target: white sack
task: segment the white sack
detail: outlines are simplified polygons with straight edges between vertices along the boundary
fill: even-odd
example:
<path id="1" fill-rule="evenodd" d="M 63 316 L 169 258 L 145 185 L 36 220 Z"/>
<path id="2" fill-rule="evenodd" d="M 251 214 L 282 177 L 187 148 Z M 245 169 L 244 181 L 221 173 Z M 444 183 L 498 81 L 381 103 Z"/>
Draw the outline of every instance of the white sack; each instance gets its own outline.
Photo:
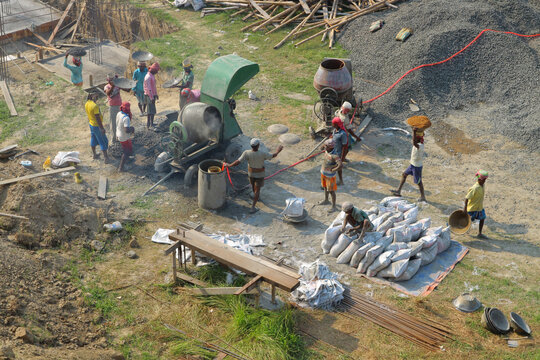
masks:
<path id="1" fill-rule="evenodd" d="M 401 226 L 399 227 L 395 226 L 391 228 L 384 234 L 387 236 L 391 236 L 393 237 L 394 232 L 402 230 L 406 227 L 405 226 Z"/>
<path id="2" fill-rule="evenodd" d="M 379 204 L 386 207 L 390 205 L 390 203 L 399 201 L 403 201 L 403 198 L 398 196 L 389 196 L 382 199 Z"/>
<path id="3" fill-rule="evenodd" d="M 386 237 L 381 237 L 378 241 L 377 239 L 376 245 L 378 245 L 385 249 L 392 243 L 393 237 L 391 236 L 384 236 Z"/>
<path id="4" fill-rule="evenodd" d="M 432 247 L 425 249 L 424 249 L 417 254 L 416 253 L 416 257 L 422 260 L 421 265 L 422 266 L 429 264 L 434 260 L 437 254 L 437 246 L 432 246 Z"/>
<path id="5" fill-rule="evenodd" d="M 395 231 L 393 235 L 394 242 L 399 243 L 397 242 L 402 242 L 407 243 L 411 241 L 412 235 L 410 230 L 408 226 L 404 226 L 401 230 Z"/>
<path id="6" fill-rule="evenodd" d="M 395 213 L 388 219 L 392 221 L 392 223 L 400 222 L 404 220 L 404 214 L 400 212 L 397 212 Z"/>
<path id="7" fill-rule="evenodd" d="M 443 227 L 441 226 L 437 227 L 431 227 L 426 230 L 422 233 L 422 236 L 426 236 L 431 235 L 439 236 L 441 234 Z"/>
<path id="8" fill-rule="evenodd" d="M 322 249 L 324 254 L 328 254 L 330 250 L 337 240 L 341 233 L 341 226 L 333 226 L 335 227 L 330 227 L 325 231 L 324 238 L 321 244 Z"/>
<path id="9" fill-rule="evenodd" d="M 399 202 L 395 203 L 395 206 L 396 210 L 397 210 L 404 213 L 416 207 L 417 206 L 406 201 L 404 202 Z"/>
<path id="10" fill-rule="evenodd" d="M 394 252 L 395 251 L 387 251 L 378 256 L 369 267 L 366 273 L 367 276 L 372 277 L 376 276 L 379 271 L 387 267 L 391 262 L 391 257 L 393 256 Z"/>
<path id="11" fill-rule="evenodd" d="M 75 163 L 77 164 L 81 162 L 79 158 L 79 152 L 77 151 L 69 151 L 67 152 L 59 151 L 55 157 L 52 161 L 52 165 L 55 167 L 65 167 L 69 165 L 69 163 Z"/>
<path id="12" fill-rule="evenodd" d="M 411 241 L 415 241 L 419 239 L 421 234 L 423 230 L 423 223 L 419 221 L 410 225 L 409 228 L 411 235 Z"/>
<path id="13" fill-rule="evenodd" d="M 414 241 L 416 242 L 412 242 L 408 243 L 408 244 L 411 249 L 411 255 L 409 256 L 413 257 L 423 249 L 423 241 Z"/>
<path id="14" fill-rule="evenodd" d="M 377 214 L 373 213 L 372 214 L 368 214 L 368 217 L 370 221 L 370 222 L 374 223 L 373 222 L 378 216 Z"/>
<path id="15" fill-rule="evenodd" d="M 376 229 L 391 216 L 392 216 L 392 213 L 390 212 L 386 212 L 379 216 L 373 221 L 372 222 L 374 229 Z"/>
<path id="16" fill-rule="evenodd" d="M 409 247 L 407 243 L 401 242 L 394 242 L 386 247 L 386 250 L 393 250 L 395 251 L 403 249 L 409 249 Z"/>
<path id="17" fill-rule="evenodd" d="M 303 215 L 304 207 L 305 203 L 305 199 L 301 198 L 289 198 L 287 199 L 286 200 L 286 206 L 285 208 L 282 212 L 282 214 L 291 217 L 299 217 Z"/>
<path id="18" fill-rule="evenodd" d="M 402 250 L 397 250 L 394 254 L 391 259 L 393 263 L 394 262 L 399 261 L 405 259 L 409 259 L 411 255 L 412 249 L 400 249 Z"/>
<path id="19" fill-rule="evenodd" d="M 425 218 L 419 221 L 418 222 L 422 224 L 422 231 L 426 231 L 431 225 L 431 218 Z"/>
<path id="20" fill-rule="evenodd" d="M 423 249 L 426 249 L 431 247 L 437 243 L 437 241 L 438 235 L 427 235 L 422 237 L 418 240 L 423 242 Z"/>
<path id="21" fill-rule="evenodd" d="M 351 242 L 347 247 L 338 257 L 336 262 L 339 264 L 349 263 L 352 257 L 358 249 L 362 246 L 362 242 L 357 239 Z"/>
<path id="22" fill-rule="evenodd" d="M 447 250 L 450 246 L 451 242 L 450 229 L 451 228 L 447 227 L 442 230 L 442 231 L 438 238 L 437 243 L 437 252 L 438 254 L 443 252 Z"/>
<path id="23" fill-rule="evenodd" d="M 405 281 L 409 280 L 416 274 L 419 269 L 421 265 L 421 260 L 419 259 L 415 259 L 413 260 L 409 260 L 407 267 L 401 276 L 397 277 L 394 281 Z"/>
<path id="24" fill-rule="evenodd" d="M 340 255 L 347 247 L 351 242 L 353 240 L 357 238 L 357 236 L 349 237 L 349 236 L 345 234 L 341 234 L 336 242 L 332 247 L 330 250 L 330 254 L 331 256 L 336 257 Z"/>
<path id="25" fill-rule="evenodd" d="M 366 243 L 366 244 L 360 247 L 355 253 L 352 257 L 351 261 L 350 262 L 350 266 L 357 268 L 359 263 L 364 257 L 369 249 L 370 249 L 376 245 L 373 243 Z"/>
<path id="26" fill-rule="evenodd" d="M 394 212 L 395 209 L 392 207 L 388 207 L 380 205 L 378 205 L 378 214 L 381 215 L 388 212 Z"/>
<path id="27" fill-rule="evenodd" d="M 413 221 L 416 221 L 418 214 L 419 211 L 417 206 L 415 206 L 404 213 L 404 218 L 407 219 L 413 219 Z"/>
<path id="28" fill-rule="evenodd" d="M 394 223 L 394 227 L 404 226 L 408 226 L 416 221 L 415 219 L 409 218 L 410 219 L 405 219 L 402 221 Z"/>
<path id="29" fill-rule="evenodd" d="M 346 215 L 342 210 L 336 217 L 331 224 L 330 227 L 333 227 L 339 225 L 343 225 L 344 220 Z"/>
<path id="30" fill-rule="evenodd" d="M 375 245 L 369 249 L 359 263 L 357 270 L 358 273 L 364 273 L 366 272 L 368 268 L 373 262 L 384 250 L 381 246 Z"/>
<path id="31" fill-rule="evenodd" d="M 390 218 L 388 219 L 380 225 L 379 226 L 377 229 L 378 232 L 386 233 L 393 225 L 393 222 Z"/>
<path id="32" fill-rule="evenodd" d="M 374 243 L 383 237 L 383 233 L 374 231 L 372 232 L 367 232 L 364 234 L 363 243 Z"/>
<path id="33" fill-rule="evenodd" d="M 367 215 L 377 215 L 379 210 L 377 206 L 374 206 L 372 207 L 368 210 L 366 212 Z"/>
<path id="34" fill-rule="evenodd" d="M 397 278 L 401 276 L 406 270 L 408 266 L 409 261 L 408 257 L 407 259 L 400 260 L 395 262 L 392 262 L 390 265 L 383 269 L 379 271 L 377 275 L 378 277 L 391 278 Z"/>

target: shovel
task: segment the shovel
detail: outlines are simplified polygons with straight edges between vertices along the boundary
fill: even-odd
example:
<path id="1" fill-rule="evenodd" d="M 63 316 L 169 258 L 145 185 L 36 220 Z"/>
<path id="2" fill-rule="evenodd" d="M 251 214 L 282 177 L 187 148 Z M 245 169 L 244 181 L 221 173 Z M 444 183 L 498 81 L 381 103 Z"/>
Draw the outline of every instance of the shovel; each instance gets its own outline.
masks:
<path id="1" fill-rule="evenodd" d="M 26 154 L 31 153 L 38 155 L 39 155 L 39 153 L 31 149 L 29 149 L 19 154 L 9 157 L 9 160 L 13 160 L 17 158 Z"/>

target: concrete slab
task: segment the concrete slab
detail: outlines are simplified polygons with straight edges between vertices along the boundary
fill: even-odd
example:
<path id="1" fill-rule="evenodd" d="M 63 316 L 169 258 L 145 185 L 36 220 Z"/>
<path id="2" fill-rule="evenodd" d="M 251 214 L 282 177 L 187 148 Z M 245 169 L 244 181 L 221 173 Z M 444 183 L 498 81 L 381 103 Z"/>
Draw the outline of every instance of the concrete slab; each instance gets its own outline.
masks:
<path id="1" fill-rule="evenodd" d="M 111 73 L 115 73 L 122 77 L 125 74 L 130 54 L 130 50 L 109 40 L 102 41 L 102 57 L 103 61 L 100 66 L 90 61 L 89 56 L 89 50 L 92 46 L 84 47 L 88 54 L 82 57 L 83 67 L 83 87 L 86 89 L 90 88 L 89 76 L 93 75 L 93 82 L 94 86 L 105 84 L 107 74 Z M 63 66 L 65 55 L 57 55 L 37 62 L 44 68 L 71 83 L 71 71 Z"/>
<path id="2" fill-rule="evenodd" d="M 55 26 L 62 14 L 59 10 L 55 9 L 40 1 L 36 0 L 4 0 L 7 4 L 4 5 L 4 26 L 5 38 L 15 39 L 33 35 L 27 28 L 30 28 L 39 33 L 45 32 L 50 30 Z"/>

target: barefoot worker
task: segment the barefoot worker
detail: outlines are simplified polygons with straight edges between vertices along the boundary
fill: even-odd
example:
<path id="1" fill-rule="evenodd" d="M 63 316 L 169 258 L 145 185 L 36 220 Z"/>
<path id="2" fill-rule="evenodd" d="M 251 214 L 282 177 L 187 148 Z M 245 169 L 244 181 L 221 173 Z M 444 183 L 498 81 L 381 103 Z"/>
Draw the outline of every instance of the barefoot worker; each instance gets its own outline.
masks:
<path id="1" fill-rule="evenodd" d="M 142 61 L 138 61 L 137 66 L 139 67 L 134 71 L 132 79 L 137 82 L 136 83 L 135 87 L 131 88 L 136 97 L 138 102 L 138 106 L 140 111 L 140 115 L 143 116 L 145 113 L 146 105 L 145 101 L 144 86 L 144 81 L 145 77 L 148 72 L 148 68 L 146 66 L 146 62 Z"/>
<path id="2" fill-rule="evenodd" d="M 147 130 L 154 126 L 153 122 L 156 112 L 156 107 L 155 103 L 158 98 L 156 83 L 155 75 L 159 72 L 160 68 L 159 63 L 156 62 L 151 65 L 148 72 L 145 76 L 143 85 L 144 89 L 145 99 L 147 107 Z"/>
<path id="3" fill-rule="evenodd" d="M 276 157 L 283 149 L 282 144 L 278 147 L 275 153 L 271 154 L 263 150 L 259 150 L 260 144 L 260 139 L 254 138 L 250 140 L 251 150 L 247 150 L 243 152 L 239 159 L 230 164 L 226 163 L 222 164 L 226 167 L 232 167 L 236 166 L 245 160 L 248 162 L 248 177 L 254 194 L 252 206 L 249 213 L 253 213 L 257 211 L 256 204 L 259 199 L 261 189 L 264 185 L 265 169 L 264 164 L 265 160 L 269 160 Z"/>
<path id="4" fill-rule="evenodd" d="M 96 103 L 98 96 L 98 92 L 91 92 L 87 97 L 87 101 L 85 105 L 85 110 L 88 116 L 91 135 L 91 139 L 90 143 L 94 159 L 98 159 L 100 157 L 96 152 L 96 146 L 99 145 L 104 156 L 105 163 L 109 163 L 109 159 L 107 154 L 108 144 L 108 140 L 105 134 L 105 129 L 103 125 L 103 119 L 99 107 Z"/>
<path id="5" fill-rule="evenodd" d="M 72 61 L 74 65 L 69 65 L 68 62 L 68 58 L 69 54 L 66 54 L 63 66 L 70 70 L 71 74 L 71 80 L 74 85 L 82 87 L 83 83 L 83 78 L 82 73 L 83 67 L 82 60 L 78 57 L 73 56 Z"/>
<path id="6" fill-rule="evenodd" d="M 412 127 L 413 135 L 412 137 L 413 141 L 413 145 L 411 153 L 410 162 L 409 166 L 402 175 L 402 178 L 399 187 L 395 190 L 391 190 L 391 193 L 397 196 L 401 196 L 401 190 L 409 174 L 413 176 L 414 183 L 418 185 L 421 196 L 418 200 L 421 201 L 426 201 L 422 179 L 423 160 L 424 150 L 424 131 L 431 126 L 430 120 L 425 116 L 415 116 L 407 119 L 407 123 Z"/>
<path id="7" fill-rule="evenodd" d="M 131 126 L 131 122 L 132 114 L 130 110 L 130 102 L 123 102 L 117 115 L 116 125 L 117 123 L 116 135 L 121 145 L 122 149 L 122 155 L 119 166 L 118 171 L 122 173 L 125 162 L 133 153 L 133 149 L 132 142 L 130 135 L 134 133 L 134 127 Z"/>
<path id="8" fill-rule="evenodd" d="M 115 142 L 117 141 L 116 132 L 116 121 L 117 115 L 120 110 L 120 107 L 122 103 L 120 92 L 120 88 L 116 87 L 113 82 L 114 79 L 118 78 L 118 74 L 107 74 L 107 85 L 105 85 L 104 90 L 107 96 L 107 100 L 109 107 L 110 125 L 112 141 Z"/>
<path id="9" fill-rule="evenodd" d="M 342 205 L 342 210 L 346 215 L 344 219 L 343 224 L 341 230 L 342 233 L 345 233 L 350 236 L 355 234 L 360 231 L 360 235 L 358 239 L 362 239 L 366 232 L 373 231 L 373 225 L 369 219 L 368 215 L 362 210 L 356 207 L 350 202 L 344 202 Z M 353 226 L 346 231 L 347 224 Z"/>
<path id="10" fill-rule="evenodd" d="M 469 189 L 464 202 L 464 209 L 470 216 L 472 221 L 479 220 L 479 232 L 477 236 L 479 238 L 487 238 L 482 232 L 486 215 L 483 204 L 484 197 L 485 191 L 485 182 L 488 177 L 488 172 L 484 170 L 479 170 L 475 175 L 477 182 Z"/>
<path id="11" fill-rule="evenodd" d="M 323 162 L 321 168 L 321 185 L 324 189 L 325 199 L 318 204 L 323 205 L 330 204 L 329 199 L 330 194 L 332 207 L 329 211 L 330 212 L 336 211 L 336 194 L 337 186 L 336 179 L 337 171 L 341 169 L 342 165 L 340 157 L 332 153 L 334 146 L 334 141 L 330 139 L 325 142 L 324 148 L 325 152 L 323 156 Z"/>
<path id="12" fill-rule="evenodd" d="M 343 162 L 349 162 L 346 158 L 350 148 L 352 148 L 353 142 L 354 142 L 353 137 L 357 142 L 361 142 L 361 138 L 354 133 L 353 128 L 351 124 L 351 120 L 350 116 L 351 116 L 352 107 L 351 103 L 345 101 L 342 105 L 340 109 L 335 112 L 335 116 L 340 118 L 344 126 L 344 128 L 348 133 L 348 148 L 344 149 L 342 158 Z"/>
<path id="13" fill-rule="evenodd" d="M 348 145 L 348 136 L 345 129 L 343 123 L 339 117 L 335 117 L 332 121 L 332 125 L 334 129 L 332 133 L 332 137 L 334 144 L 334 149 L 332 154 L 339 156 L 342 162 L 347 151 Z M 342 169 L 341 167 L 338 171 L 339 180 L 337 185 L 343 185 Z"/>

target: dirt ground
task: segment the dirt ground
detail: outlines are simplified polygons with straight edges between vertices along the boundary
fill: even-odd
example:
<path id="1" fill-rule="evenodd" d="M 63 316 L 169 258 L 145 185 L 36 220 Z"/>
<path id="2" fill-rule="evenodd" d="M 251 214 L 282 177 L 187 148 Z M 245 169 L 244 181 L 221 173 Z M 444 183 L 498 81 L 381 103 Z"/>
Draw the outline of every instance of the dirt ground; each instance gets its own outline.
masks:
<path id="1" fill-rule="evenodd" d="M 207 229 L 226 232 L 262 234 L 266 245 L 264 254 L 292 266 L 322 258 L 334 272 L 341 272 L 343 282 L 376 299 L 393 304 L 418 315 L 439 318 L 453 328 L 458 339 L 443 354 L 428 354 L 369 322 L 358 324 L 334 314 L 318 311 L 304 311 L 300 328 L 356 358 L 385 358 L 384 354 L 403 348 L 401 358 L 422 358 L 434 356 L 455 359 L 466 357 L 471 348 L 481 349 L 484 358 L 534 356 L 529 345 L 510 350 L 502 339 L 493 335 L 484 336 L 476 327 L 480 314 L 463 315 L 452 308 L 450 301 L 462 292 L 471 291 L 487 306 L 497 306 L 507 313 L 525 307 L 535 332 L 539 331 L 538 275 L 540 271 L 540 225 L 539 184 L 536 174 L 540 169 L 540 155 L 527 150 L 509 138 L 483 134 L 480 129 L 490 126 L 486 104 L 476 104 L 476 111 L 454 111 L 445 119 L 432 119 L 434 126 L 427 133 L 423 180 L 428 202 L 421 205 L 420 217 L 431 217 L 434 225 L 444 225 L 451 211 L 461 208 L 466 191 L 474 182 L 474 172 L 485 168 L 490 174 L 486 187 L 486 240 L 475 239 L 475 229 L 466 235 L 453 238 L 468 247 L 470 252 L 434 293 L 423 299 L 413 299 L 357 276 L 352 268 L 336 264 L 334 259 L 321 253 L 320 244 L 324 231 L 336 214 L 327 214 L 327 208 L 315 205 L 323 196 L 319 186 L 320 159 L 305 162 L 266 181 L 258 213 L 249 215 L 249 191 L 230 196 L 224 209 L 210 212 L 198 209 L 196 189 L 184 190 L 182 176 L 176 175 L 143 199 L 139 196 L 163 175 L 153 172 L 154 159 L 161 150 L 161 133 L 146 133 L 144 117 L 135 116 L 135 158 L 123 174 L 117 172 L 117 151 L 112 147 L 113 164 L 105 165 L 102 160 L 93 160 L 89 145 L 89 132 L 83 108 L 86 95 L 38 67 L 19 61 L 25 75 L 10 67 L 14 81 L 9 85 L 15 101 L 28 125 L 0 143 L 1 147 L 23 140 L 41 154 L 21 157 L 34 161 L 34 170 L 25 170 L 17 162 L 0 162 L 2 179 L 39 171 L 44 160 L 62 150 L 79 150 L 82 164 L 77 168 L 85 182 L 76 185 L 71 175 L 47 177 L 1 188 L 0 210 L 30 217 L 30 223 L 0 218 L 0 324 L 1 350 L 11 349 L 18 359 L 94 359 L 121 358 L 119 354 L 106 348 L 118 348 L 137 326 L 119 324 L 109 333 L 96 311 L 86 305 L 81 292 L 68 282 L 66 268 L 79 250 L 94 239 L 100 239 L 113 249 L 92 270 L 108 280 L 103 285 L 111 288 L 137 283 L 149 290 L 152 284 L 162 283 L 170 269 L 169 260 L 161 255 L 162 246 L 151 243 L 148 238 L 157 227 L 174 228 L 181 220 L 201 221 Z M 410 154 L 410 138 L 399 132 L 383 131 L 377 124 L 377 108 L 375 103 L 367 111 L 375 118 L 363 136 L 364 141 L 353 149 L 343 173 L 345 184 L 338 188 L 338 203 L 352 199 L 355 205 L 365 208 L 389 195 L 389 190 L 397 186 Z M 262 81 L 251 81 L 248 86 L 264 101 L 250 101 L 246 94 L 238 96 L 238 119 L 245 135 L 234 140 L 245 146 L 253 135 L 262 138 L 265 148 L 274 149 L 279 145 L 278 137 L 261 129 L 250 115 L 256 107 L 266 107 L 271 117 L 289 125 L 288 115 L 273 107 L 276 97 Z M 102 224 L 112 220 L 138 217 L 153 220 L 136 236 L 141 246 L 137 260 L 126 259 L 124 243 L 99 233 Z M 304 157 L 316 145 L 305 133 L 297 133 L 303 138 L 299 144 L 285 147 L 283 152 L 266 167 L 272 173 Z M 284 223 L 279 215 L 290 196 L 305 197 L 309 216 L 307 223 L 296 225 Z M 140 327 L 162 318 L 164 306 L 138 292 L 133 301 L 148 312 L 138 323 Z M 158 111 L 176 109 L 179 97 L 176 90 L 159 90 Z M 109 178 L 108 200 L 99 201 L 96 196 L 100 174 Z M 17 327 L 25 327 L 39 339 L 31 344 L 15 338 Z M 417 189 L 409 182 L 402 191 L 405 198 L 413 202 L 418 198 Z M 242 174 L 232 176 L 236 186 L 248 183 Z M 36 132 L 45 132 L 46 141 L 31 140 Z M 511 286 L 512 292 L 497 292 L 500 283 Z M 122 93 L 123 98 L 135 104 L 133 95 Z M 331 359 L 341 356 L 331 351 L 325 357 Z M 20 233 L 32 233 L 32 240 L 21 237 Z M 107 107 L 100 101 L 101 111 L 107 115 Z M 164 73 L 157 78 L 160 83 L 167 79 Z M 53 79 L 53 88 L 43 85 Z M 38 110 L 47 116 L 36 116 Z M 200 86 L 200 77 L 194 83 Z"/>

